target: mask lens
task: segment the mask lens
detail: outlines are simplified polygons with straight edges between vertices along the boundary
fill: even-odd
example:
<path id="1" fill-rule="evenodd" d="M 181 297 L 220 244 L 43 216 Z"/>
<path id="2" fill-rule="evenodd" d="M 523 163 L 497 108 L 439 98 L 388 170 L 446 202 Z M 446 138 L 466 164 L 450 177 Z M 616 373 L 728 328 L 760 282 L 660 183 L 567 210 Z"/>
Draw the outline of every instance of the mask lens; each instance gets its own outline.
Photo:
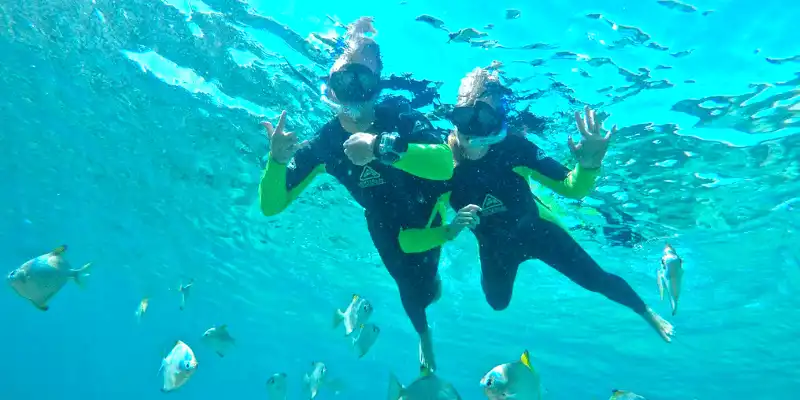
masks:
<path id="1" fill-rule="evenodd" d="M 484 102 L 477 102 L 474 106 L 466 107 L 457 107 L 451 113 L 450 118 L 452 123 L 464 134 L 468 136 L 493 136 L 499 132 L 503 127 L 504 119 L 504 115 L 499 112 Z"/>
<path id="2" fill-rule="evenodd" d="M 336 99 L 342 102 L 364 102 L 373 98 L 378 91 L 379 81 L 379 77 L 366 66 L 359 64 L 348 64 L 332 74 L 329 78 L 328 84 Z"/>

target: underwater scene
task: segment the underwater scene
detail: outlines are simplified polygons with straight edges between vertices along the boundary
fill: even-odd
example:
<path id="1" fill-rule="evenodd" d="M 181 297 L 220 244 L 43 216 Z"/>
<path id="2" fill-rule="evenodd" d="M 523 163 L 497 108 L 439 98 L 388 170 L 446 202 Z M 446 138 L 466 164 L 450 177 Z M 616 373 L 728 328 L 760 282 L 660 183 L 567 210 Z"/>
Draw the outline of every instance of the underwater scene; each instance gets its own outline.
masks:
<path id="1" fill-rule="evenodd" d="M 0 296 L 0 400 L 92 399 L 437 400 L 790 400 L 800 390 L 800 215 L 800 44 L 796 34 L 800 5 L 786 0 L 431 1 L 413 0 L 334 2 L 311 0 L 0 0 L 0 257 L 6 277 Z"/>

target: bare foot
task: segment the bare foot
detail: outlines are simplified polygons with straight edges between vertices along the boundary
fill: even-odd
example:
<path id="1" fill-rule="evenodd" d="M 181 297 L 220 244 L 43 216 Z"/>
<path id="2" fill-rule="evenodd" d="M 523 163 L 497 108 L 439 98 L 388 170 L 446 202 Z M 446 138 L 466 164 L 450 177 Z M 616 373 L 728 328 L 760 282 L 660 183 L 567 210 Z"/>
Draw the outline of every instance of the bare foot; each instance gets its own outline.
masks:
<path id="1" fill-rule="evenodd" d="M 419 358 L 420 364 L 433 373 L 436 369 L 436 364 L 433 349 L 431 330 L 429 328 L 425 333 L 420 335 L 419 352 Z"/>
<path id="2" fill-rule="evenodd" d="M 665 320 L 652 310 L 648 308 L 647 312 L 641 316 L 659 333 L 659 334 L 664 341 L 670 343 L 674 334 L 674 328 L 669 322 Z"/>

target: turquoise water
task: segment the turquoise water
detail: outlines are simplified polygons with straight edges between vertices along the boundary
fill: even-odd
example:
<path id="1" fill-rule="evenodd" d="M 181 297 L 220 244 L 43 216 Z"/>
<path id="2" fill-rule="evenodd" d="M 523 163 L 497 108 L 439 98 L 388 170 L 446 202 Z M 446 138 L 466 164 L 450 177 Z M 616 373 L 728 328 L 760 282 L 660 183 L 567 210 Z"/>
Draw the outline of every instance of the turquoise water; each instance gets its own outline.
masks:
<path id="1" fill-rule="evenodd" d="M 522 266 L 512 306 L 500 313 L 489 309 L 480 290 L 475 238 L 467 233 L 446 247 L 442 263 L 444 298 L 430 309 L 441 376 L 455 384 L 465 399 L 482 399 L 477 380 L 492 367 L 529 349 L 551 399 L 607 399 L 612 388 L 628 389 L 652 399 L 793 399 L 800 385 L 798 289 L 800 285 L 797 201 L 800 196 L 800 47 L 793 33 L 800 7 L 781 0 L 696 1 L 697 12 L 685 12 L 654 1 L 558 2 L 393 1 L 364 4 L 310 1 L 4 1 L 0 2 L 0 192 L 0 242 L 6 271 L 65 242 L 73 265 L 94 261 L 94 272 L 85 290 L 68 283 L 44 314 L 6 289 L 1 294 L 0 399 L 160 399 L 159 362 L 177 338 L 195 348 L 200 365 L 192 381 L 169 397 L 266 399 L 265 381 L 273 372 L 288 372 L 291 399 L 302 399 L 300 380 L 312 361 L 323 361 L 347 386 L 338 396 L 324 391 L 318 399 L 385 399 L 390 370 L 409 383 L 416 375 L 417 339 L 401 308 L 395 287 L 370 243 L 361 211 L 329 176 L 319 180 L 281 216 L 265 219 L 258 210 L 256 191 L 267 143 L 258 122 L 287 109 L 292 127 L 309 136 L 331 115 L 315 91 L 301 83 L 286 62 L 311 80 L 326 73 L 324 52 L 304 55 L 286 43 L 275 21 L 303 37 L 335 31 L 326 14 L 346 23 L 362 15 L 374 15 L 387 72 L 442 82 L 441 101 L 452 103 L 462 74 L 499 59 L 518 94 L 539 94 L 515 106 L 552 119 L 545 133 L 531 138 L 570 165 L 565 136 L 573 131 L 568 114 L 586 103 L 595 106 L 622 128 L 606 161 L 605 177 L 584 204 L 562 201 L 566 221 L 604 267 L 625 277 L 660 314 L 669 315 L 668 302 L 659 302 L 654 275 L 665 239 L 685 258 L 686 280 L 673 344 L 664 344 L 635 315 L 595 294 L 585 292 L 537 261 Z M 368 355 L 359 361 L 330 321 L 335 307 L 345 307 L 353 292 L 371 299 L 382 334 Z M 488 38 L 503 46 L 486 49 L 447 41 L 447 33 L 414 20 L 420 13 L 438 16 L 450 30 L 495 24 Z M 600 230 L 606 223 L 591 207 L 633 217 L 624 225 L 646 238 L 631 247 L 612 246 Z M 200 335 L 212 325 L 226 323 L 239 344 L 223 359 L 200 343 Z M 178 283 L 191 278 L 196 281 L 185 311 L 179 311 Z M 142 297 L 150 297 L 150 309 L 139 324 L 133 313 Z M 520 19 L 504 20 L 507 7 L 521 10 Z"/>

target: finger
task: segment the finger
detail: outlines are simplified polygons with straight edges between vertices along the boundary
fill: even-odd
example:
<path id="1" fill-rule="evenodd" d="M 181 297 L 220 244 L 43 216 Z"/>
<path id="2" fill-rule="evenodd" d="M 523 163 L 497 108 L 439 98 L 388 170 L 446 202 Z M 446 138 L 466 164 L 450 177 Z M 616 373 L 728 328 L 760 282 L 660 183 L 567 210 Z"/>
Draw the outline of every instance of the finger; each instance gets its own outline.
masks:
<path id="1" fill-rule="evenodd" d="M 604 140 L 608 141 L 610 140 L 612 136 L 616 135 L 618 129 L 617 125 L 612 126 L 612 130 L 608 132 L 607 133 L 604 138 Z"/>
<path id="2" fill-rule="evenodd" d="M 481 209 L 479 206 L 472 204 L 468 205 L 461 209 L 467 212 L 472 213 L 473 213 L 481 211 Z"/>
<path id="3" fill-rule="evenodd" d="M 588 137 L 589 136 L 587 130 L 586 123 L 582 116 L 581 116 L 580 112 L 576 111 L 574 115 L 575 117 L 576 125 L 579 131 L 584 137 Z"/>
<path id="4" fill-rule="evenodd" d="M 278 124 L 275 130 L 275 133 L 282 134 L 285 126 L 286 120 L 286 112 L 284 109 L 281 114 L 279 118 Z"/>
<path id="5" fill-rule="evenodd" d="M 572 154 L 576 154 L 576 153 L 578 149 L 576 144 L 573 139 L 571 135 L 568 138 L 568 146 Z"/>
<path id="6" fill-rule="evenodd" d="M 297 151 L 306 147 L 309 145 L 309 140 L 304 140 L 303 142 L 297 143 L 294 146 L 294 150 Z"/>
<path id="7" fill-rule="evenodd" d="M 273 135 L 274 131 L 274 127 L 273 126 L 270 122 L 266 121 L 264 121 L 260 123 L 266 128 L 267 134 L 267 136 L 270 140 Z"/>
<path id="8" fill-rule="evenodd" d="M 589 106 L 585 106 L 585 110 L 587 123 L 588 133 L 593 134 L 597 133 L 596 116 L 594 110 L 592 110 Z"/>

